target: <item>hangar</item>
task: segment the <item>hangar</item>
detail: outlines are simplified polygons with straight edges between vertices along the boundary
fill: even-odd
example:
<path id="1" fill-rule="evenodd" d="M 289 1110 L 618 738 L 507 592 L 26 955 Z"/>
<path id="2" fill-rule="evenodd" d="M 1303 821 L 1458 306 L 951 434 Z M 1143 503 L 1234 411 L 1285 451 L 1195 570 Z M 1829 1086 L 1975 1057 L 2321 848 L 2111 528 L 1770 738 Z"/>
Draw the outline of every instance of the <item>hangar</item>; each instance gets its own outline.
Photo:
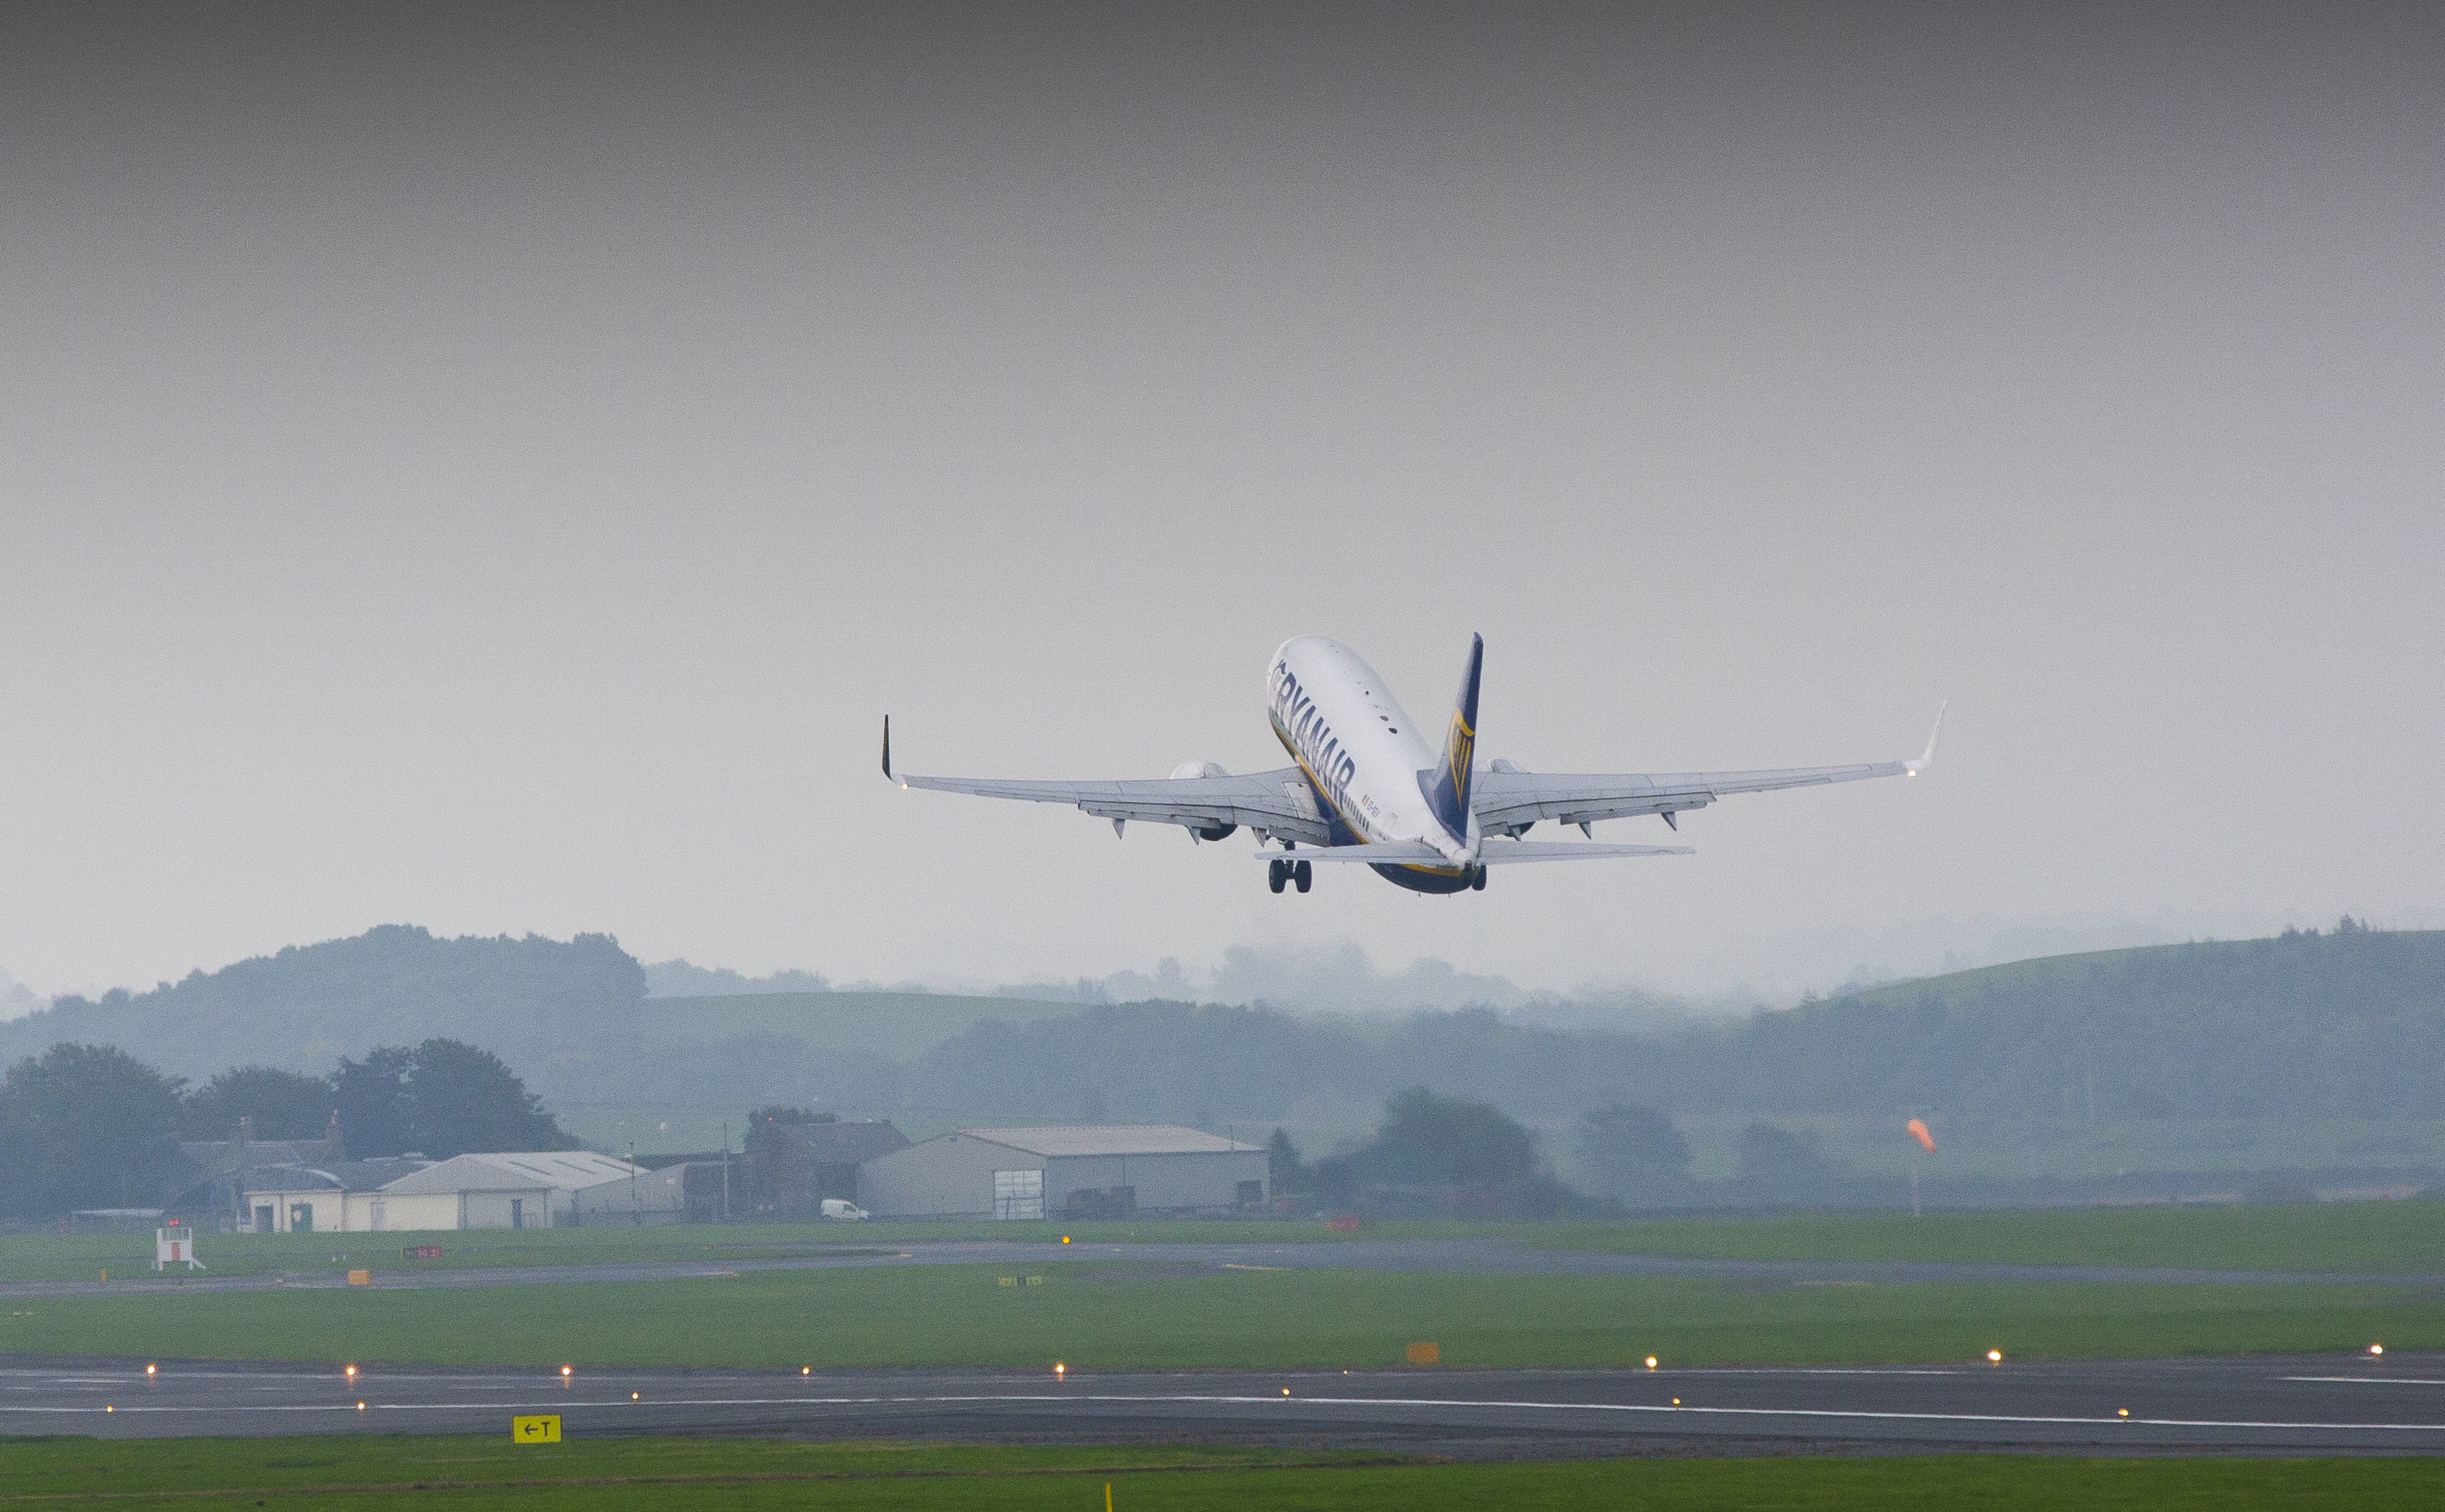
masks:
<path id="1" fill-rule="evenodd" d="M 631 1177 L 651 1177 L 643 1168 L 609 1156 L 579 1151 L 471 1153 L 426 1165 L 366 1189 L 320 1169 L 303 1173 L 313 1181 L 245 1193 L 258 1230 L 283 1232 L 551 1227 L 572 1222 L 579 1190 Z"/>
<path id="2" fill-rule="evenodd" d="M 955 1216 L 1002 1219 L 1121 1217 L 1138 1213 L 1226 1212 L 1260 1205 L 1265 1201 L 1268 1162 L 1265 1149 L 1178 1125 L 963 1129 L 877 1156 L 859 1167 L 859 1204 L 877 1217 Z"/>

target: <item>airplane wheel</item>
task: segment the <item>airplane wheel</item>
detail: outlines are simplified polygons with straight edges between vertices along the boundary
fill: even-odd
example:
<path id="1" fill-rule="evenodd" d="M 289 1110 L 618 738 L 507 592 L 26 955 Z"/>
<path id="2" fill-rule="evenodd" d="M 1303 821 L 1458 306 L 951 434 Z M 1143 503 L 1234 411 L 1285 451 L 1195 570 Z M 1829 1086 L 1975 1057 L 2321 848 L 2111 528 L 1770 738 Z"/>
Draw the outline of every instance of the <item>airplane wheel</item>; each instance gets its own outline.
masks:
<path id="1" fill-rule="evenodd" d="M 1268 880 L 1270 890 L 1277 895 L 1283 892 L 1288 880 L 1286 865 L 1280 860 L 1269 861 Z"/>
<path id="2" fill-rule="evenodd" d="M 1302 860 L 1295 863 L 1294 873 L 1297 889 L 1301 895 L 1309 892 L 1313 878 L 1312 863 Z"/>
<path id="3" fill-rule="evenodd" d="M 1470 885 L 1472 890 L 1484 890 L 1486 885 L 1487 872 L 1484 867 L 1480 867 L 1475 869 Z"/>

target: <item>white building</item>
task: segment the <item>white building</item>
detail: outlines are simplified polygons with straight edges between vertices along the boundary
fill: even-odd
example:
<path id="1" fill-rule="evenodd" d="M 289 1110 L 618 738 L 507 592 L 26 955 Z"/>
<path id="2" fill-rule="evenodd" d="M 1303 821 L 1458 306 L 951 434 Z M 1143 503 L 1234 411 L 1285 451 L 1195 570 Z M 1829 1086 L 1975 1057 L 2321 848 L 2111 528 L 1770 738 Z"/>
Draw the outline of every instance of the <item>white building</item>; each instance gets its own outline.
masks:
<path id="1" fill-rule="evenodd" d="M 561 1221 L 587 1225 L 656 1224 L 684 1222 L 687 1218 L 688 1164 L 677 1164 L 658 1169 L 642 1169 L 578 1188 L 573 1194 L 571 1211 Z"/>
<path id="2" fill-rule="evenodd" d="M 859 1167 L 860 1204 L 878 1217 L 957 1216 L 1010 1219 L 1117 1217 L 1138 1212 L 1224 1212 L 1260 1205 L 1265 1201 L 1268 1162 L 1265 1149 L 1176 1125 L 965 1129 L 877 1156 Z"/>
<path id="3" fill-rule="evenodd" d="M 429 1165 L 372 1189 L 348 1189 L 340 1183 L 281 1190 L 249 1191 L 245 1198 L 259 1229 L 268 1211 L 273 1232 L 338 1232 L 549 1227 L 569 1223 L 579 1190 L 646 1172 L 627 1162 L 588 1151 L 469 1153 Z"/>

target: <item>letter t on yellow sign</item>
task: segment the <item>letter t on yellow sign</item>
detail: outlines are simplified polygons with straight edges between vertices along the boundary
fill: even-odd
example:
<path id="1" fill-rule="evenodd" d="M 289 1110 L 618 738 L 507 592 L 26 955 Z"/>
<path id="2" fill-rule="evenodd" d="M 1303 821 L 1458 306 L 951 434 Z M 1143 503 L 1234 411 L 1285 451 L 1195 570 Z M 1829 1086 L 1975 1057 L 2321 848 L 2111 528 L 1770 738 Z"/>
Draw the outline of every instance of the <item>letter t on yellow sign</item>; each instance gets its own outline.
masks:
<path id="1" fill-rule="evenodd" d="M 513 1416 L 513 1436 L 514 1441 L 521 1444 L 558 1443 L 561 1439 L 561 1418 L 557 1415 L 536 1415 L 532 1416 Z"/>

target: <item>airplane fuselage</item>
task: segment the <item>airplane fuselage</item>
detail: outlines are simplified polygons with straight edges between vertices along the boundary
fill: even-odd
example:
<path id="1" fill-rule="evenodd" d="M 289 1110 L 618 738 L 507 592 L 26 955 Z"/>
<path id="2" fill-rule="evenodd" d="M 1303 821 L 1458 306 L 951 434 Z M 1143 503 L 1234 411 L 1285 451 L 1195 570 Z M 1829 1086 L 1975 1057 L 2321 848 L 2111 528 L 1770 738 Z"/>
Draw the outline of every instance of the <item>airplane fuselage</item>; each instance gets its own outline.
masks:
<path id="1" fill-rule="evenodd" d="M 1286 641 L 1274 654 L 1267 678 L 1268 709 L 1273 730 L 1305 775 L 1335 845 L 1422 842 L 1448 859 L 1449 867 L 1389 865 L 1372 868 L 1396 885 L 1421 892 L 1445 893 L 1468 889 L 1478 879 L 1474 863 L 1482 835 L 1472 813 L 1459 832 L 1437 816 L 1429 793 L 1440 759 L 1426 732 L 1416 725 L 1372 667 L 1347 646 L 1324 637 L 1304 636 Z"/>
<path id="2" fill-rule="evenodd" d="M 1674 815 L 1710 805 L 1726 795 L 1917 774 L 1933 759 L 1935 734 L 1917 760 L 1726 772 L 1541 774 L 1498 759 L 1482 772 L 1475 765 L 1484 640 L 1472 634 L 1458 690 L 1441 721 L 1422 726 L 1400 704 L 1375 671 L 1348 646 L 1323 636 L 1297 636 L 1281 644 L 1270 661 L 1264 684 L 1269 721 L 1295 766 L 1233 775 L 1214 761 L 1184 761 L 1167 777 L 1077 780 L 918 775 L 894 770 L 889 719 L 884 720 L 881 770 L 895 785 L 1073 807 L 1110 822 L 1117 838 L 1131 821 L 1180 826 L 1198 841 L 1220 841 L 1245 827 L 1257 840 L 1271 892 L 1309 891 L 1317 867 L 1362 866 L 1407 890 L 1443 894 L 1483 889 L 1493 867 L 1598 858 L 1689 854 L 1689 847 L 1593 842 L 1592 825 L 1605 819 L 1652 815 L 1676 828 Z M 1521 836 L 1545 821 L 1579 830 L 1592 843 L 1529 840 Z"/>

